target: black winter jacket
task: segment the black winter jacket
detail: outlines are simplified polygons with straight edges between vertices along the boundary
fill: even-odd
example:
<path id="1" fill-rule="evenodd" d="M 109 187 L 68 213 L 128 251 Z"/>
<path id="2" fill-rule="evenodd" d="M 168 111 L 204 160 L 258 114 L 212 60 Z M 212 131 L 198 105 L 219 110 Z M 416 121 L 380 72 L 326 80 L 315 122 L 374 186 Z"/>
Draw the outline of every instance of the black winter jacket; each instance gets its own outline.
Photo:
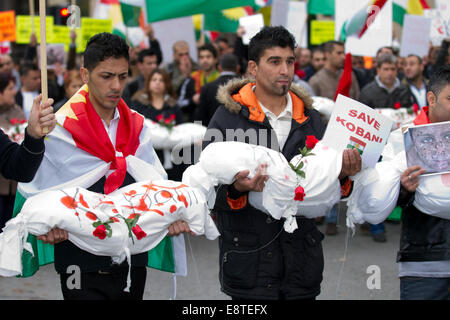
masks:
<path id="1" fill-rule="evenodd" d="M 238 192 L 232 185 L 221 185 L 218 190 L 213 212 L 221 235 L 219 239 L 220 255 L 220 272 L 219 277 L 223 292 L 233 297 L 252 299 L 302 299 L 313 298 L 319 294 L 324 262 L 321 242 L 324 236 L 316 227 L 315 220 L 297 216 L 298 229 L 291 233 L 284 232 L 283 221 L 275 220 L 247 203 L 247 194 Z M 213 138 L 208 142 L 209 132 L 219 130 L 226 140 L 226 129 L 240 129 L 244 131 L 255 129 L 259 132 L 264 129 L 268 132 L 267 139 L 262 139 L 265 135 L 256 135 L 256 141 L 251 141 L 249 133 L 243 142 L 266 146 L 283 153 L 289 162 L 304 146 L 308 134 L 321 140 L 325 128 L 318 113 L 312 109 L 312 98 L 300 87 L 292 86 L 290 92 L 293 99 L 293 116 L 291 130 L 282 151 L 279 148 L 277 140 L 268 120 L 257 102 L 248 80 L 235 79 L 219 89 L 218 98 L 222 104 L 211 119 L 203 146 L 218 140 Z M 237 137 L 228 136 L 228 140 L 238 141 Z"/>

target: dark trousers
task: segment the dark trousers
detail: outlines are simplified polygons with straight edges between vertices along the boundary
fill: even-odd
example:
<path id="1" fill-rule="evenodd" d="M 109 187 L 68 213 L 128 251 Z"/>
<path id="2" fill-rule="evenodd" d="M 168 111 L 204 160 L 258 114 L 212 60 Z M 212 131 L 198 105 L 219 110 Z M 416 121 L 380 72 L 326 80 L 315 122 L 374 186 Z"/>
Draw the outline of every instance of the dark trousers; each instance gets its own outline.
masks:
<path id="1" fill-rule="evenodd" d="M 450 278 L 437 278 L 415 277 L 400 277 L 400 300 L 450 300 Z"/>
<path id="2" fill-rule="evenodd" d="M 15 195 L 0 195 L 0 231 L 5 226 L 6 222 L 12 218 L 13 210 L 14 209 Z"/>
<path id="3" fill-rule="evenodd" d="M 63 296 L 65 300 L 142 300 L 143 298 L 147 272 L 146 267 L 131 267 L 131 285 L 130 292 L 124 292 L 127 284 L 128 267 L 119 267 L 104 271 L 79 273 L 80 277 L 78 284 L 74 281 L 75 274 L 70 274 L 64 273 L 60 274 L 61 285 Z"/>

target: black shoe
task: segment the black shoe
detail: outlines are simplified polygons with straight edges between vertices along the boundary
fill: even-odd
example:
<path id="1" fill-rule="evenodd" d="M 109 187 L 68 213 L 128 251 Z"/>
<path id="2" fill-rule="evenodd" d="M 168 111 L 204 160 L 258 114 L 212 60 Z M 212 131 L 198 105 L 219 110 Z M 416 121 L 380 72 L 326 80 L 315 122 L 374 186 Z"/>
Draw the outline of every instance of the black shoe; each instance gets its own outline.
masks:
<path id="1" fill-rule="evenodd" d="M 377 242 L 385 242 L 387 241 L 385 233 L 376 233 L 378 234 L 373 234 L 372 236 L 374 241 Z"/>

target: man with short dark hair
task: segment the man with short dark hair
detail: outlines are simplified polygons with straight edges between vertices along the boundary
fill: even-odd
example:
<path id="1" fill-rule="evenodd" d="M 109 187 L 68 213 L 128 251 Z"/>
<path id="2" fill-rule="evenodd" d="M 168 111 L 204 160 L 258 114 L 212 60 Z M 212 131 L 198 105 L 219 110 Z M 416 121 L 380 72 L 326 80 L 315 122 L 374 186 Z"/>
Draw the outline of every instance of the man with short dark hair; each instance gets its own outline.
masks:
<path id="1" fill-rule="evenodd" d="M 158 67 L 161 61 L 160 60 L 157 53 L 154 49 L 145 49 L 140 51 L 138 55 L 137 65 L 139 72 L 137 78 L 128 83 L 124 89 L 123 98 L 128 104 L 131 103 L 131 97 L 139 90 L 143 89 L 145 83 L 145 79 Z"/>
<path id="2" fill-rule="evenodd" d="M 304 70 L 306 75 L 304 79 L 303 80 L 307 81 L 316 73 L 324 67 L 326 61 L 325 54 L 322 47 L 320 46 L 313 49 L 311 55 L 311 61 L 310 65 L 306 66 Z"/>
<path id="3" fill-rule="evenodd" d="M 314 299 L 320 292 L 324 263 L 321 243 L 323 236 L 316 226 L 315 220 L 298 215 L 296 218 L 299 228 L 292 233 L 285 232 L 283 228 L 284 221 L 274 219 L 249 204 L 248 199 L 249 192 L 259 192 L 263 190 L 268 177 L 263 163 L 251 179 L 250 172 L 245 170 L 237 173 L 234 182 L 229 185 L 222 185 L 217 192 L 214 211 L 218 228 L 221 235 L 219 240 L 220 258 L 220 281 L 223 292 L 235 299 Z M 322 138 L 325 128 L 319 115 L 312 107 L 312 99 L 305 90 L 293 85 L 295 39 L 283 26 L 276 27 L 265 27 L 251 39 L 248 50 L 248 70 L 254 79 L 234 79 L 219 89 L 218 98 L 221 103 L 210 122 L 207 130 L 220 131 L 224 137 L 228 137 L 229 130 L 256 130 L 257 141 L 250 142 L 281 152 L 289 162 L 305 146 L 306 136 L 313 135 L 318 139 Z M 361 159 L 357 151 L 348 149 L 344 152 L 342 169 L 339 177 L 343 182 L 350 175 L 356 174 L 361 169 Z M 215 142 L 204 140 L 203 147 Z M 239 138 L 234 136 L 231 140 L 235 141 Z"/>
<path id="4" fill-rule="evenodd" d="M 427 82 L 423 75 L 424 67 L 422 60 L 418 55 L 411 54 L 406 57 L 404 71 L 405 77 L 402 82 L 402 84 L 408 87 L 414 98 L 416 104 L 421 108 L 427 105 L 426 96 L 426 86 Z"/>
<path id="5" fill-rule="evenodd" d="M 326 59 L 325 64 L 322 69 L 317 72 L 310 78 L 309 83 L 317 96 L 327 97 L 328 98 L 334 100 L 339 82 L 344 69 L 345 56 L 344 45 L 342 42 L 334 41 L 329 41 L 323 44 L 323 51 L 324 49 Z M 357 100 L 359 99 L 360 90 L 356 76 L 352 71 L 352 85 L 350 91 L 350 98 Z"/>
<path id="6" fill-rule="evenodd" d="M 23 109 L 26 119 L 28 119 L 33 101 L 39 94 L 40 89 L 41 85 L 41 75 L 40 70 L 36 64 L 29 62 L 24 62 L 20 67 L 19 72 L 22 86 L 16 95 L 16 103 Z"/>
<path id="7" fill-rule="evenodd" d="M 224 54 L 220 59 L 219 63 L 219 67 L 220 75 L 217 79 L 207 84 L 202 87 L 200 97 L 200 101 L 198 106 L 195 111 L 194 120 L 202 121 L 202 124 L 207 127 L 210 121 L 220 104 L 216 97 L 218 90 L 220 86 L 225 84 L 229 81 L 237 76 L 239 67 L 238 61 L 237 57 L 233 54 Z"/>
<path id="8" fill-rule="evenodd" d="M 377 75 L 373 81 L 365 86 L 361 92 L 360 102 L 364 103 L 372 108 L 408 108 L 412 106 L 414 102 L 414 99 L 407 87 L 402 85 L 397 77 L 397 60 L 395 56 L 390 54 L 383 54 L 377 60 Z"/>

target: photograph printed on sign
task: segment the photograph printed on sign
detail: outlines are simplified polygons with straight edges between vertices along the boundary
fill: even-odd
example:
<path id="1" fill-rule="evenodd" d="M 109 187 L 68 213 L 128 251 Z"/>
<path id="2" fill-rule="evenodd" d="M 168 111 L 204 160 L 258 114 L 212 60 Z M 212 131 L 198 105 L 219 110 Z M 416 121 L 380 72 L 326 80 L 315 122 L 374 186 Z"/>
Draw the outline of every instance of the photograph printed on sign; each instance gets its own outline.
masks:
<path id="1" fill-rule="evenodd" d="M 409 128 L 404 134 L 404 139 L 407 162 L 408 167 L 419 165 L 427 171 L 424 175 L 450 173 L 450 121 L 444 122 L 417 126 Z"/>

